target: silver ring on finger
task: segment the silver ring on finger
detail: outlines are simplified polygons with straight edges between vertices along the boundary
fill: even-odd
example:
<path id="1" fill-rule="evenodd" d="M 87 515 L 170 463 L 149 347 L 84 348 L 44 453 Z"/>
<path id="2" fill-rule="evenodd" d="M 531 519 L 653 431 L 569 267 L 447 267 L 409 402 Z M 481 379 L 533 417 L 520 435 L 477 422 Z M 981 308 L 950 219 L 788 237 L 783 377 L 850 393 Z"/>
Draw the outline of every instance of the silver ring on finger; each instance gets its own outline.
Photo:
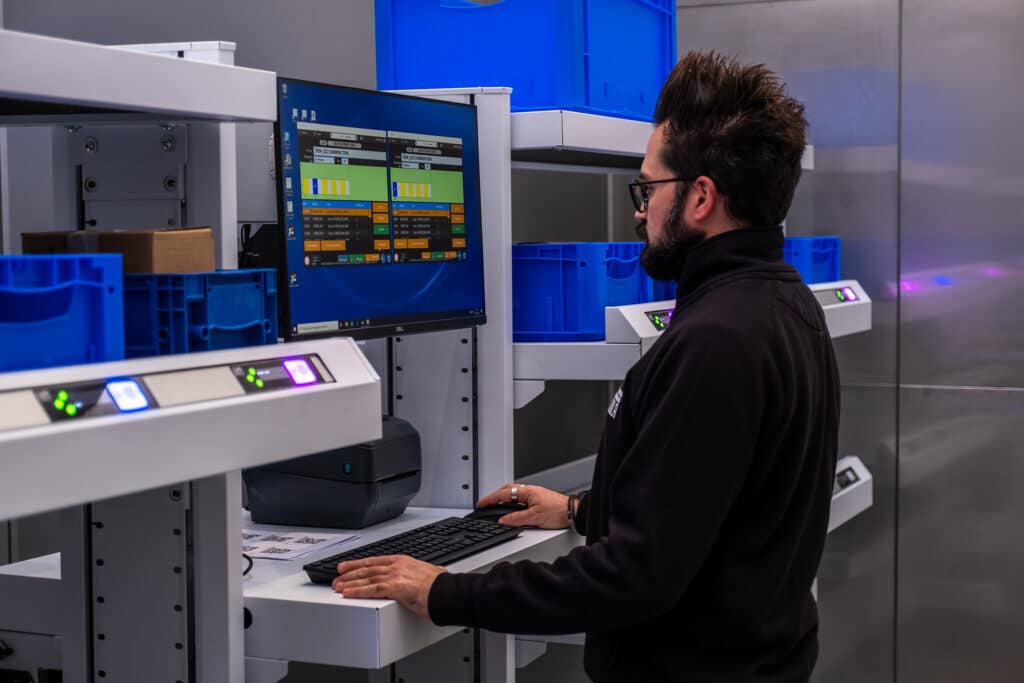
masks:
<path id="1" fill-rule="evenodd" d="M 518 487 L 519 486 L 515 485 L 511 487 L 510 494 L 510 498 L 512 503 L 518 503 Z"/>

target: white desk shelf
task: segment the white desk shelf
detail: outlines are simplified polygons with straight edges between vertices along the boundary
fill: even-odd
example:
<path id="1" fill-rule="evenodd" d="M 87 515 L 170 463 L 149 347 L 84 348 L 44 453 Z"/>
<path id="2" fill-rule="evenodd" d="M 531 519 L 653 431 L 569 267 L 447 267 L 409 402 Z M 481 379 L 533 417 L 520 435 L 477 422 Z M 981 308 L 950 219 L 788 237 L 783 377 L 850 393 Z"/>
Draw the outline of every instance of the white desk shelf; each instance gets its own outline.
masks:
<path id="1" fill-rule="evenodd" d="M 301 568 L 304 563 L 363 545 L 445 517 L 465 515 L 468 511 L 437 508 L 410 508 L 399 518 L 357 531 L 359 539 L 295 561 L 285 562 L 258 559 L 250 580 L 244 584 L 244 602 L 252 617 L 252 624 L 245 632 L 245 656 L 273 660 L 294 660 L 378 670 L 457 632 L 460 627 L 439 627 L 412 614 L 391 600 L 347 600 L 332 591 L 329 586 L 312 584 Z M 567 531 L 525 530 L 520 537 L 450 564 L 449 569 L 454 572 L 484 570 L 502 561 L 547 560 L 566 553 L 578 544 L 580 536 Z"/>

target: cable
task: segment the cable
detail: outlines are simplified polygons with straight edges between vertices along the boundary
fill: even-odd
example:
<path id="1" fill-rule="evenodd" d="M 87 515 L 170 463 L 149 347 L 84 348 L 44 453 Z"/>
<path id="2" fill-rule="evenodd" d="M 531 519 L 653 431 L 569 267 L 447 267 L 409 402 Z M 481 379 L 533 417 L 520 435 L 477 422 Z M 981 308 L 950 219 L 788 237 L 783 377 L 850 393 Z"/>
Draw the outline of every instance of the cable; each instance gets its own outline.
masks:
<path id="1" fill-rule="evenodd" d="M 252 557 L 243 552 L 242 554 L 243 558 L 248 562 L 247 567 L 243 571 L 242 575 L 245 576 L 249 574 L 252 570 L 254 565 L 254 561 Z"/>

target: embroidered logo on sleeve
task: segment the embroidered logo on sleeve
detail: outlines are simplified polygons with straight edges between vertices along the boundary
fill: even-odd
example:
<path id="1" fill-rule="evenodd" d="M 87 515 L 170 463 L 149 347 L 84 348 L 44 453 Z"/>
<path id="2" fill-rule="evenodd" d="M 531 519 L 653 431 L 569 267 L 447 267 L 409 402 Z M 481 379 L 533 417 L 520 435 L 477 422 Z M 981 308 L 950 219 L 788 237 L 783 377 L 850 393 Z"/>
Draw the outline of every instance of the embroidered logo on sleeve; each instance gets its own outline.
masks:
<path id="1" fill-rule="evenodd" d="M 620 387 L 615 395 L 612 400 L 608 408 L 608 413 L 613 420 L 616 416 L 623 396 L 623 391 L 621 387 Z"/>

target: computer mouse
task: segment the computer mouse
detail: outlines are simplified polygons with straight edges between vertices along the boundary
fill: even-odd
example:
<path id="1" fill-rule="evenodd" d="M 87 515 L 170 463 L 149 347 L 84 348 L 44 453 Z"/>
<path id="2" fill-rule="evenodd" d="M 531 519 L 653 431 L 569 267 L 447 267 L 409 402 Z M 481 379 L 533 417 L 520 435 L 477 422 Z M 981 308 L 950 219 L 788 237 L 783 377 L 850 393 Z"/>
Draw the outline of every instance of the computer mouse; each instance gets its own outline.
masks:
<path id="1" fill-rule="evenodd" d="M 510 513 L 524 510 L 528 506 L 518 503 L 503 503 L 475 509 L 464 517 L 466 518 L 497 522 L 503 516 Z"/>

